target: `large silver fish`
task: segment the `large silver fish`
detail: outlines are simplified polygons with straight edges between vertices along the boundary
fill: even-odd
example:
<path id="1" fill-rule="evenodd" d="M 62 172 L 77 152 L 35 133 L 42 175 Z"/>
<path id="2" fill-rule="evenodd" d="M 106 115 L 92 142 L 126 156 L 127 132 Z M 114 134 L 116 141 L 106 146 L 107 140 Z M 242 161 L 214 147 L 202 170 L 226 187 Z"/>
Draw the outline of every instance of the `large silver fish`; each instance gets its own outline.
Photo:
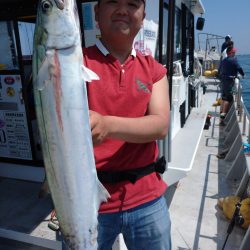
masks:
<path id="1" fill-rule="evenodd" d="M 37 20 L 34 38 L 33 67 L 33 84 L 37 117 L 47 178 L 50 190 L 60 224 L 60 228 L 66 242 L 71 249 L 97 249 L 97 218 L 99 206 L 102 201 L 106 201 L 109 196 L 107 191 L 98 180 L 95 166 L 89 118 L 85 81 L 99 78 L 96 74 L 83 66 L 83 60 L 78 13 L 75 0 L 41 0 L 38 4 Z"/>

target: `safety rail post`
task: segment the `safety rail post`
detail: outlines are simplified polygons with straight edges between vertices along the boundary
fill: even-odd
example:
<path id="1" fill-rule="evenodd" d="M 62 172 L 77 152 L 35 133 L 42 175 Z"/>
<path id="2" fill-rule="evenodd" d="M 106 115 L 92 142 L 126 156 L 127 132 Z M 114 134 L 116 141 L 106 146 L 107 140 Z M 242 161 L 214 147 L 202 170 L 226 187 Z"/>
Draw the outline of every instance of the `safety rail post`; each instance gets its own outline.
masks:
<path id="1" fill-rule="evenodd" d="M 243 116 L 243 124 L 242 135 L 246 135 L 246 114 L 244 111 Z"/>
<path id="2" fill-rule="evenodd" d="M 237 91 L 236 100 L 237 110 L 240 110 L 241 104 L 242 103 L 241 100 L 241 90 L 242 88 L 240 82 L 239 82 L 237 87 L 238 87 Z"/>
<path id="3" fill-rule="evenodd" d="M 247 138 L 247 142 L 250 143 L 250 137 L 249 139 L 250 133 L 250 115 L 246 107 L 242 98 L 241 99 L 241 105 L 243 112 L 243 122 L 242 131 L 242 135 L 245 135 Z M 248 130 L 246 135 L 247 122 L 248 124 Z"/>
<path id="4" fill-rule="evenodd" d="M 250 142 L 250 137 L 249 139 L 250 135 L 250 127 L 249 116 L 248 118 L 248 129 L 247 140 L 249 144 Z"/>
<path id="5" fill-rule="evenodd" d="M 243 107 L 241 99 L 241 90 L 238 90 L 237 106 L 238 109 L 239 121 L 240 123 L 242 121 Z M 239 89 L 241 88 L 239 87 L 238 87 Z"/>

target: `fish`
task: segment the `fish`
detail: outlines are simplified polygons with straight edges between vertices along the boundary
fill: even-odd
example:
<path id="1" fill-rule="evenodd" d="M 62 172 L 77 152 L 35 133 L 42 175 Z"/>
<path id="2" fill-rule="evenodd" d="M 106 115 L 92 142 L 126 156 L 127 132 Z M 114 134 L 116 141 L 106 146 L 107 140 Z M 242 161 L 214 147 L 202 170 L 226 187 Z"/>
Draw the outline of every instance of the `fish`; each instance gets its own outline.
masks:
<path id="1" fill-rule="evenodd" d="M 100 204 L 107 201 L 110 196 L 108 192 L 98 180 L 95 163 L 89 118 L 89 111 L 86 86 L 87 82 L 100 79 L 95 73 L 83 65 L 83 58 L 78 11 L 75 0 L 39 0 L 37 10 L 37 16 L 34 37 L 32 68 L 33 74 L 33 88 L 37 120 L 40 137 L 46 176 L 63 238 L 69 249 L 91 250 L 97 249 L 97 238 L 98 212 Z"/>

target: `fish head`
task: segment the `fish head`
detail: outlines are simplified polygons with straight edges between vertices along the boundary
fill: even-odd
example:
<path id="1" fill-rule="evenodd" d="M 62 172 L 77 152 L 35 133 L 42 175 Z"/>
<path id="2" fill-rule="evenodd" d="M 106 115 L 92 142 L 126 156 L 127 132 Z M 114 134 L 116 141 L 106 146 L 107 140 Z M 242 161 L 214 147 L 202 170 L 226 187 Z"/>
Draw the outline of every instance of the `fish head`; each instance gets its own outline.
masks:
<path id="1" fill-rule="evenodd" d="M 80 29 L 78 13 L 77 6 L 75 0 L 40 0 L 38 4 L 37 19 L 37 32 L 38 32 L 36 41 L 38 45 L 42 45 L 47 49 L 63 49 L 78 45 L 81 41 L 80 36 Z"/>

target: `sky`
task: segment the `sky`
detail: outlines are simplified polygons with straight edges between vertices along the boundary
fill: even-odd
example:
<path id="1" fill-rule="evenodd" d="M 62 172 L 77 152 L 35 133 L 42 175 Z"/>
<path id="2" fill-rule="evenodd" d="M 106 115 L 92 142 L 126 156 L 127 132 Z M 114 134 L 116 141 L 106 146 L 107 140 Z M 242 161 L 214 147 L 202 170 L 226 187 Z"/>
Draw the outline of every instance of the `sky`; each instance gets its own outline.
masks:
<path id="1" fill-rule="evenodd" d="M 244 54 L 250 54 L 250 0 L 202 0 L 203 5 L 205 9 L 205 14 L 202 16 L 205 18 L 205 22 L 203 30 L 198 32 L 203 32 L 220 35 L 222 36 L 231 35 L 234 42 L 234 45 L 237 49 L 237 54 L 241 55 Z"/>

